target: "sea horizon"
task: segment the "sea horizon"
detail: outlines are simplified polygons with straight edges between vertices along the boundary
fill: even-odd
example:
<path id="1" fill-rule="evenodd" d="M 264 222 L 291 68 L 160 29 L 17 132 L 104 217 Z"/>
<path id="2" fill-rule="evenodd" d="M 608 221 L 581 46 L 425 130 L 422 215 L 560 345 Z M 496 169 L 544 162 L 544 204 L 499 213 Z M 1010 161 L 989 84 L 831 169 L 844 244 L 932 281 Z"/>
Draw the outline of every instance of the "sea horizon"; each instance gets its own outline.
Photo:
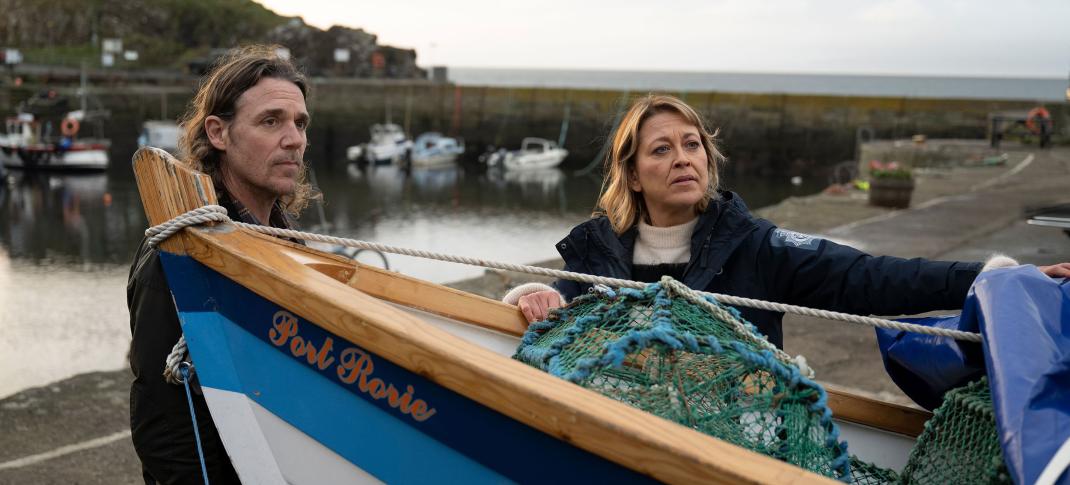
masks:
<path id="1" fill-rule="evenodd" d="M 646 91 L 703 92 L 709 91 L 763 94 L 808 94 L 817 95 L 1020 100 L 1043 102 L 1063 102 L 1068 84 L 1066 78 L 1046 77 L 952 76 L 896 74 L 862 74 L 782 73 L 707 71 L 658 71 L 595 69 L 451 67 L 447 71 L 450 81 L 466 86 L 527 87 L 624 90 L 641 92 Z"/>

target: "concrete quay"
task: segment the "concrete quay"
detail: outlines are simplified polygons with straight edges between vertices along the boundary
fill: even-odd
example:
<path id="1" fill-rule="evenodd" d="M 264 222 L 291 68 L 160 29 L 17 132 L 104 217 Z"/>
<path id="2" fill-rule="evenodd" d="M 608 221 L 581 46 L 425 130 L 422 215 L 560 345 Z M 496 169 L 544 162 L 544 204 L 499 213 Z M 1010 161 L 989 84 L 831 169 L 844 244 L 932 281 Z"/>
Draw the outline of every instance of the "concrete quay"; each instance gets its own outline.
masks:
<path id="1" fill-rule="evenodd" d="M 875 254 L 951 260 L 981 260 L 998 251 L 1030 264 L 1046 264 L 1070 260 L 1070 239 L 1058 229 L 1026 225 L 1023 213 L 1027 208 L 1070 201 L 1070 147 L 1039 151 L 1028 147 L 1005 147 L 1009 159 L 1004 166 L 954 167 L 918 172 L 912 208 L 896 211 L 867 206 L 864 192 L 829 193 L 792 199 L 755 212 L 785 228 L 819 235 L 851 244 Z M 142 484 L 140 466 L 129 439 L 128 390 L 131 377 L 127 369 L 86 374 L 45 386 L 29 389 L 0 401 L 0 484 Z M 884 373 L 876 348 L 873 330 L 842 323 L 789 316 L 784 325 L 787 352 L 806 355 L 821 382 L 888 400 L 908 402 Z M 498 298 L 512 285 L 537 279 L 522 274 L 488 271 L 483 277 L 454 284 L 457 288 Z M 561 261 L 547 261 L 545 266 L 560 267 Z"/>

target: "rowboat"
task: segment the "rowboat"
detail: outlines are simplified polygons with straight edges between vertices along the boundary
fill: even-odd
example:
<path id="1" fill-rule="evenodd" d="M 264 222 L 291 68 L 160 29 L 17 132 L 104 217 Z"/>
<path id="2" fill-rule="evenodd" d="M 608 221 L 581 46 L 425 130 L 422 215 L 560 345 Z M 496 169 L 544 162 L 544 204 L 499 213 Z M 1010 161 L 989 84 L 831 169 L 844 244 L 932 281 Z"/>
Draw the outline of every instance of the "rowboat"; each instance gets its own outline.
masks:
<path id="1" fill-rule="evenodd" d="M 644 412 L 511 359 L 528 324 L 516 307 L 381 269 L 224 223 L 185 228 L 160 244 L 161 258 L 195 368 L 214 422 L 238 475 L 247 483 L 513 482 L 832 483 L 831 479 L 745 449 Z M 900 469 L 930 413 L 830 389 L 829 404 L 853 455 L 884 467 Z M 134 171 L 150 225 L 160 224 L 190 210 L 217 202 L 212 182 L 159 149 L 143 148 L 134 156 Z"/>

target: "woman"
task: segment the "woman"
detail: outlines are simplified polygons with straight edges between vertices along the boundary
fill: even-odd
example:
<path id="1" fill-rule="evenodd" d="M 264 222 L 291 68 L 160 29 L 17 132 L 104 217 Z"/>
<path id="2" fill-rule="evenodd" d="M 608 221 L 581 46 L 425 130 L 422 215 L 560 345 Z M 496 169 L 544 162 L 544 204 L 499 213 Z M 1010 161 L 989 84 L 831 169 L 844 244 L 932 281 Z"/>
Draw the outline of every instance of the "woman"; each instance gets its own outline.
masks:
<path id="1" fill-rule="evenodd" d="M 669 275 L 694 289 L 863 315 L 894 315 L 960 308 L 975 277 L 983 268 L 1018 264 L 1006 256 L 993 257 L 988 263 L 946 262 L 869 255 L 848 246 L 778 228 L 769 222 L 752 216 L 738 194 L 718 190 L 718 164 L 725 162 L 697 112 L 675 97 L 650 95 L 635 102 L 618 125 L 606 163 L 608 172 L 595 214 L 556 245 L 569 271 L 648 282 L 658 281 L 662 275 Z M 519 306 L 529 321 L 545 320 L 548 311 L 585 292 L 591 285 L 560 279 L 552 287 L 534 282 L 515 288 L 502 300 Z M 783 346 L 781 313 L 740 307 L 741 314 L 779 348 Z M 1070 263 L 1039 268 L 1050 276 L 1070 277 Z"/>

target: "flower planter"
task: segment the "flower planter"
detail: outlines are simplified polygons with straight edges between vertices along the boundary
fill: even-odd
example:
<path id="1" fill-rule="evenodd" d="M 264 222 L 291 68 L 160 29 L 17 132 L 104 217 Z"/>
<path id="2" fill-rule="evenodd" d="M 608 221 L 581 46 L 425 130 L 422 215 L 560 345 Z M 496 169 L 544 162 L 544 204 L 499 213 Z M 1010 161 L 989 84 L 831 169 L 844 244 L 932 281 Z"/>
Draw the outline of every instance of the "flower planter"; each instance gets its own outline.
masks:
<path id="1" fill-rule="evenodd" d="M 870 181 L 869 201 L 870 205 L 901 209 L 909 207 L 914 187 L 914 183 L 912 179 L 893 178 L 875 178 Z"/>

